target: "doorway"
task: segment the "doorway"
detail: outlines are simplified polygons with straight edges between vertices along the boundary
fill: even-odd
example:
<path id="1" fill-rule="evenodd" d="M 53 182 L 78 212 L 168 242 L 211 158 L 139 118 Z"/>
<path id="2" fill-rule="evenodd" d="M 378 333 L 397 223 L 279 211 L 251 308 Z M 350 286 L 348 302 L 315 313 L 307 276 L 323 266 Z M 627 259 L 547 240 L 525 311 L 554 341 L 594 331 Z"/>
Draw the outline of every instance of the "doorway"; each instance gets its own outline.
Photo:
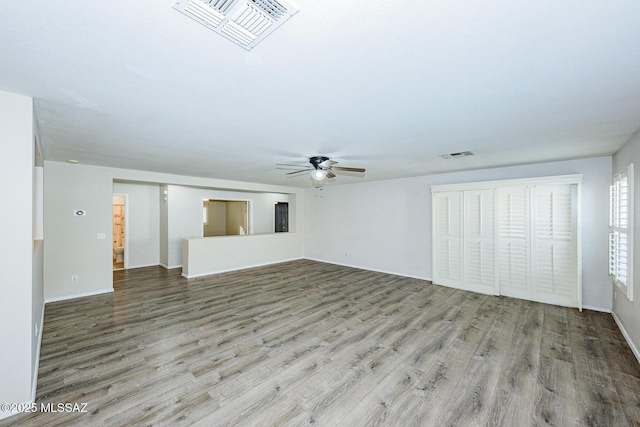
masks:
<path id="1" fill-rule="evenodd" d="M 288 202 L 275 202 L 275 233 L 282 232 L 288 232 Z"/>
<path id="2" fill-rule="evenodd" d="M 112 218 L 113 266 L 113 270 L 124 270 L 126 266 L 126 246 L 127 234 L 126 213 L 127 195 L 121 194 L 114 194 L 112 204 Z"/>

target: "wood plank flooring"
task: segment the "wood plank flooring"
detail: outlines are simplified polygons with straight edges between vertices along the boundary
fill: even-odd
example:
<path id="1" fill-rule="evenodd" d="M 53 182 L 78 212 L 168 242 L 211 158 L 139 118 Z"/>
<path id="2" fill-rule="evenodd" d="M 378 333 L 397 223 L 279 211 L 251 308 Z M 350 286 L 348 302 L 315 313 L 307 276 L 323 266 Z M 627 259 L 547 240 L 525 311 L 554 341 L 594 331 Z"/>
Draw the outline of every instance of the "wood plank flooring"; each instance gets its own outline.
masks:
<path id="1" fill-rule="evenodd" d="M 49 426 L 201 425 L 206 426 L 626 426 L 640 425 L 640 367 L 609 314 L 563 308 L 515 299 L 485 296 L 433 285 L 424 281 L 304 260 L 189 280 L 180 277 L 180 271 L 155 267 L 114 272 L 115 293 L 48 304 L 46 308 L 36 403 L 87 403 L 87 413 L 46 413 L 24 414 L 0 421 L 0 425 Z"/>

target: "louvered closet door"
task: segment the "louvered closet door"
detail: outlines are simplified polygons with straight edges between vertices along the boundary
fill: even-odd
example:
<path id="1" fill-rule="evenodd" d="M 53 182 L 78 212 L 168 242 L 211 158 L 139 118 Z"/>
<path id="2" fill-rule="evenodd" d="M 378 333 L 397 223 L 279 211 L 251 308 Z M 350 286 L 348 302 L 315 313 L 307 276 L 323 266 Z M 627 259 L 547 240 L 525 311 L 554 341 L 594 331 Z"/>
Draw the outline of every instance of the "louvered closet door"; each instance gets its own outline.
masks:
<path id="1" fill-rule="evenodd" d="M 577 218 L 576 209 L 577 185 L 544 185 L 531 188 L 532 212 L 532 282 L 533 300 L 548 303 L 573 307 L 577 307 L 577 256 L 576 252 Z"/>
<path id="2" fill-rule="evenodd" d="M 434 193 L 433 199 L 434 209 L 434 225 L 433 234 L 435 239 L 434 256 L 434 283 L 458 288 L 462 287 L 462 192 L 458 191 Z"/>
<path id="3" fill-rule="evenodd" d="M 494 190 L 489 189 L 485 190 L 470 190 L 464 192 L 465 225 L 464 230 L 464 275 L 465 289 L 486 294 L 497 294 L 496 285 L 497 281 L 496 266 L 495 245 L 496 237 L 495 229 L 496 224 Z"/>
<path id="4" fill-rule="evenodd" d="M 501 295 L 519 298 L 530 299 L 530 294 L 529 223 L 528 187 L 505 187 L 498 189 L 498 239 L 499 291 Z"/>

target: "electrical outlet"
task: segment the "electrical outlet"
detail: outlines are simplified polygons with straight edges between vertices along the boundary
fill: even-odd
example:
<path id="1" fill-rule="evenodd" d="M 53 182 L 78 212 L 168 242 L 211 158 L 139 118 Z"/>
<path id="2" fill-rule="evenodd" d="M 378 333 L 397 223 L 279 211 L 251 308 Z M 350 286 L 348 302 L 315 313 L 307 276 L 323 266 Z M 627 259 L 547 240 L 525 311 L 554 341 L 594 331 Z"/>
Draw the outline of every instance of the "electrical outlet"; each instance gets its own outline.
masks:
<path id="1" fill-rule="evenodd" d="M 78 276 L 76 275 L 72 275 L 71 278 L 71 282 L 73 283 L 77 283 L 78 281 Z"/>
<path id="2" fill-rule="evenodd" d="M 106 237 L 106 233 L 97 233 L 97 239 L 105 239 Z"/>
<path id="3" fill-rule="evenodd" d="M 35 336 L 38 336 L 38 325 L 36 322 L 35 327 Z"/>

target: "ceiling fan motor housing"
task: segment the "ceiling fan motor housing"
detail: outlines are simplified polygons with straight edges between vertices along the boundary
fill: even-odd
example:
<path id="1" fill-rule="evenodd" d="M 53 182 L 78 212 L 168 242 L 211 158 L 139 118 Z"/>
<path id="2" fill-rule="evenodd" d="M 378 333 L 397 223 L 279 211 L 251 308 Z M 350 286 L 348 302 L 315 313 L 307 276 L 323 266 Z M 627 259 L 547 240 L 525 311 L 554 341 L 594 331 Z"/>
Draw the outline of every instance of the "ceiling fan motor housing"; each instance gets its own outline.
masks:
<path id="1" fill-rule="evenodd" d="M 313 165 L 316 170 L 319 169 L 324 169 L 326 168 L 320 166 L 321 164 L 322 163 L 328 160 L 329 160 L 329 158 L 325 156 L 312 156 L 314 157 L 310 157 L 309 162 Z"/>

